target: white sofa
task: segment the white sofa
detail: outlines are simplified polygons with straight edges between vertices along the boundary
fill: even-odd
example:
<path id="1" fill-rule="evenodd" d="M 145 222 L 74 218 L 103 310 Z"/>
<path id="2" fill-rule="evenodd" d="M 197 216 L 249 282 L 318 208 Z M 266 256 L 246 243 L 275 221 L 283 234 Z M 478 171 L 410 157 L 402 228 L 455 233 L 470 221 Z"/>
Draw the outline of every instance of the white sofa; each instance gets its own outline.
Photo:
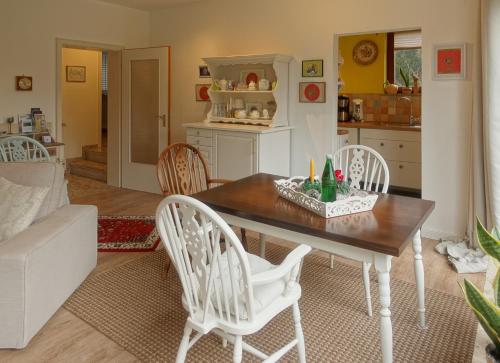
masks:
<path id="1" fill-rule="evenodd" d="M 51 188 L 33 224 L 24 231 L 5 241 L 0 241 L 0 348 L 24 348 L 33 337 L 96 266 L 97 254 L 97 210 L 96 206 L 70 205 L 68 200 L 66 183 L 64 179 L 64 168 L 59 164 L 47 162 L 35 163 L 0 163 L 0 175 L 14 183 L 33 186 L 47 186 Z"/>

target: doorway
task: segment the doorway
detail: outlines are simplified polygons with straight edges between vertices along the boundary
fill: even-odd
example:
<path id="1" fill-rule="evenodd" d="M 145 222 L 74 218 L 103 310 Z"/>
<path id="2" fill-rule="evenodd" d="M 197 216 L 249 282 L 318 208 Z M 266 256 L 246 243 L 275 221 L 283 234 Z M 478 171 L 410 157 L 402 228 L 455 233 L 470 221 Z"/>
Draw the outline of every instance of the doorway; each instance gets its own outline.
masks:
<path id="1" fill-rule="evenodd" d="M 336 104 L 337 124 L 337 147 L 356 144 L 367 146 L 379 153 L 387 163 L 388 169 L 389 193 L 404 195 L 420 198 L 422 186 L 421 132 L 422 122 L 422 107 L 421 96 L 423 91 L 422 82 L 422 59 L 421 55 L 422 37 L 420 29 L 406 29 L 399 31 L 393 31 L 336 35 L 334 42 L 334 56 L 338 60 L 334 72 L 338 80 L 338 100 Z"/>
<path id="2" fill-rule="evenodd" d="M 107 140 L 106 128 L 107 124 L 107 72 L 106 53 L 100 50 L 63 47 L 61 63 L 62 95 L 62 128 L 67 169 L 70 174 L 106 182 L 107 178 L 107 154 L 106 150 Z"/>

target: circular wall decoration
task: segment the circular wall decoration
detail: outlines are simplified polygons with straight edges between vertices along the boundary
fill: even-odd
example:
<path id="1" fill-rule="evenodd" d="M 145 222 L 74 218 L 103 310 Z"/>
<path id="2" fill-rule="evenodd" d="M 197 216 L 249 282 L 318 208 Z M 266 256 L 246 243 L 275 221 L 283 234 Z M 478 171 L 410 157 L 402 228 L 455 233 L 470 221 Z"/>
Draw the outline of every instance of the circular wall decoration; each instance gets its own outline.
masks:
<path id="1" fill-rule="evenodd" d="M 199 96 L 201 100 L 205 101 L 209 99 L 208 90 L 208 86 L 201 86 L 199 90 Z"/>
<path id="2" fill-rule="evenodd" d="M 364 65 L 369 65 L 373 63 L 377 59 L 378 55 L 378 47 L 376 43 L 370 40 L 362 40 L 355 45 L 353 49 L 353 59 L 357 64 Z"/>
<path id="3" fill-rule="evenodd" d="M 320 90 L 318 86 L 316 84 L 312 83 L 308 85 L 307 85 L 304 90 L 304 94 L 307 99 L 308 100 L 312 102 L 316 101 L 319 98 L 320 94 Z"/>
<path id="4" fill-rule="evenodd" d="M 252 72 L 248 73 L 245 80 L 247 85 L 248 85 L 253 81 L 255 83 L 259 82 L 258 81 L 258 75 L 256 73 Z"/>

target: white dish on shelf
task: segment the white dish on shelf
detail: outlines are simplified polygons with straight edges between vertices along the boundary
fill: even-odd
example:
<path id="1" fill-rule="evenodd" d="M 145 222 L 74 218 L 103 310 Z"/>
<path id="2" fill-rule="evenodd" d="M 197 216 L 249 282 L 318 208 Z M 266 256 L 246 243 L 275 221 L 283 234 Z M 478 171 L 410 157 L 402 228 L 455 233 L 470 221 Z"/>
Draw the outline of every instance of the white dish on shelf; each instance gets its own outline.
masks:
<path id="1" fill-rule="evenodd" d="M 337 201 L 325 203 L 309 196 L 297 190 L 299 183 L 304 181 L 307 177 L 299 176 L 286 179 L 275 180 L 274 185 L 280 196 L 325 218 L 329 218 L 368 211 L 372 210 L 378 198 L 378 194 L 358 190 L 351 187 L 351 192 L 347 195 L 337 194 Z"/>

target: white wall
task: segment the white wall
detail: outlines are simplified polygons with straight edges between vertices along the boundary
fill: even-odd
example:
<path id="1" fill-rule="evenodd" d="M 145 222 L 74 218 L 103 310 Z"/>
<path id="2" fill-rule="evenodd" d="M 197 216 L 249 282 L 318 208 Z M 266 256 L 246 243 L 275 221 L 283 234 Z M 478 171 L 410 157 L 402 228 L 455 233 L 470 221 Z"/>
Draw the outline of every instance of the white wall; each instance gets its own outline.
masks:
<path id="1" fill-rule="evenodd" d="M 31 107 L 40 107 L 46 114 L 47 121 L 52 121 L 55 125 L 56 109 L 56 38 L 60 38 L 134 47 L 148 46 L 149 40 L 149 13 L 88 0 L 0 0 L 0 129 L 6 126 L 1 124 L 7 116 L 29 112 Z M 33 77 L 33 92 L 15 92 L 15 76 L 22 74 Z"/>
<path id="2" fill-rule="evenodd" d="M 64 153 L 66 159 L 82 157 L 82 146 L 89 145 L 96 145 L 100 143 L 101 127 L 100 128 L 101 94 L 101 63 L 102 55 L 101 51 L 80 49 L 62 48 L 62 65 L 61 69 L 62 91 L 62 107 L 63 139 L 65 144 Z M 66 66 L 82 66 L 86 67 L 86 78 L 85 82 L 66 82 Z"/>
<path id="3" fill-rule="evenodd" d="M 368 32 L 421 27 L 423 35 L 423 148 L 423 198 L 436 200 L 436 208 L 426 226 L 427 234 L 464 234 L 466 214 L 466 151 L 465 144 L 472 101 L 472 84 L 468 81 L 435 82 L 431 78 L 431 57 L 433 45 L 440 43 L 467 42 L 476 47 L 478 0 L 423 0 L 419 1 L 375 0 L 320 0 L 313 2 L 294 0 L 207 0 L 200 2 L 183 5 L 152 13 L 151 24 L 151 45 L 172 45 L 173 69 L 172 121 L 173 125 L 173 142 L 185 139 L 181 123 L 203 120 L 206 110 L 206 103 L 195 103 L 194 84 L 200 82 L 197 75 L 200 58 L 206 56 L 279 52 L 295 56 L 297 60 L 291 68 L 291 122 L 295 127 L 292 145 L 292 174 L 307 173 L 307 160 L 311 157 L 322 161 L 326 152 L 331 151 L 334 129 L 334 93 L 335 81 L 333 39 L 335 34 Z M 301 104 L 297 102 L 301 60 L 324 58 L 327 104 Z"/>

